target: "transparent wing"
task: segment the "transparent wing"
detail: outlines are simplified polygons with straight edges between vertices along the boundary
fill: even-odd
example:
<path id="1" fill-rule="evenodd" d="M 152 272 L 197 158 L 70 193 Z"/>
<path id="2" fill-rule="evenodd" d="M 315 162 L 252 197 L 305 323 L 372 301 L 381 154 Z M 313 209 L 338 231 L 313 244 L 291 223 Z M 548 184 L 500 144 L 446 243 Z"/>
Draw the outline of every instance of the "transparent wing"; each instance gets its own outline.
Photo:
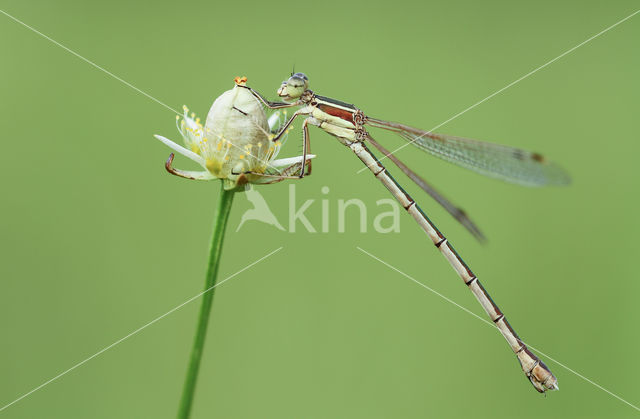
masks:
<path id="1" fill-rule="evenodd" d="M 367 132 L 367 141 L 373 145 L 384 155 L 388 156 L 391 161 L 406 175 L 415 183 L 428 194 L 468 230 L 475 238 L 481 242 L 485 242 L 485 237 L 478 227 L 468 216 L 465 211 L 455 205 L 434 188 L 421 177 L 407 167 L 404 163 L 375 140 Z"/>
<path id="2" fill-rule="evenodd" d="M 527 186 L 564 185 L 570 182 L 568 174 L 561 168 L 553 163 L 548 161 L 540 154 L 506 146 L 475 140 L 432 133 L 401 124 L 367 117 L 366 123 L 373 126 L 389 130 L 398 134 L 415 146 L 440 158 L 458 165 L 475 171 L 484 175 Z"/>

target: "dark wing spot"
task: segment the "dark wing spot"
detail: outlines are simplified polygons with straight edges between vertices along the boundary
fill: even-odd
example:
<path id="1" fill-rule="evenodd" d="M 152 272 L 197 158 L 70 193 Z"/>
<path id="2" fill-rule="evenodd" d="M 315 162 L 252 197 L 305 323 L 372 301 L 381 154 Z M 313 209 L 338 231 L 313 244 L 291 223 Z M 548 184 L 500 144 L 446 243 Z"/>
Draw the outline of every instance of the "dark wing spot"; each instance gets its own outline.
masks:
<path id="1" fill-rule="evenodd" d="M 545 160 L 544 156 L 538 153 L 532 153 L 531 157 L 532 157 L 533 160 L 538 162 L 543 163 Z"/>

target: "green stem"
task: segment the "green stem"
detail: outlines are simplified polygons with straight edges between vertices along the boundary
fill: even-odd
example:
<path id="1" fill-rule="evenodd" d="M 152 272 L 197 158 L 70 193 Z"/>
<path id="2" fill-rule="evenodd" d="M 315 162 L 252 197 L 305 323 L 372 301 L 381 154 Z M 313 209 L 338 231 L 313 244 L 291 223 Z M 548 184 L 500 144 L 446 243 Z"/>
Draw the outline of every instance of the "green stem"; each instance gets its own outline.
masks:
<path id="1" fill-rule="evenodd" d="M 178 419 L 187 419 L 190 415 L 191 408 L 194 396 L 197 378 L 201 359 L 212 305 L 216 282 L 220 258 L 222 250 L 224 235 L 235 191 L 225 190 L 223 182 L 220 182 L 221 188 L 218 205 L 215 217 L 215 224 L 211 243 L 209 261 L 205 284 L 200 313 L 196 332 L 193 344 L 189 365 L 184 385 L 178 413 Z"/>

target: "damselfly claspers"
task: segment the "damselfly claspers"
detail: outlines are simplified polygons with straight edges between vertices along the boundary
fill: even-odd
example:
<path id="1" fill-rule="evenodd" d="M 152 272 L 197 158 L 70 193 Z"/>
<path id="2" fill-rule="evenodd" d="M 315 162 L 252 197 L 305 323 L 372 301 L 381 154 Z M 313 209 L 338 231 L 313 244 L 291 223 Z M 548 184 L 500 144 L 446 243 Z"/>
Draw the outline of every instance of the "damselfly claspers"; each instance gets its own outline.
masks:
<path id="1" fill-rule="evenodd" d="M 405 125 L 369 117 L 354 105 L 315 94 L 309 87 L 307 75 L 297 72 L 281 84 L 277 94 L 288 103 L 271 102 L 249 87 L 245 86 L 266 106 L 272 109 L 296 106 L 300 107 L 284 125 L 273 140 L 277 141 L 280 135 L 284 134 L 294 120 L 299 116 L 306 117 L 302 123 L 303 141 L 302 161 L 306 161 L 305 156 L 309 151 L 308 124 L 314 125 L 337 138 L 341 143 L 350 148 L 384 185 L 427 234 L 472 292 L 514 351 L 525 374 L 538 392 L 558 389 L 556 378 L 542 361 L 531 352 L 515 332 L 475 275 L 446 239 L 415 202 L 401 187 L 366 146 L 370 142 L 459 221 L 478 239 L 483 239 L 483 235 L 467 215 L 444 197 L 372 138 L 364 125 L 381 128 L 395 132 L 415 146 L 443 159 L 483 174 L 519 184 L 534 186 L 567 184 L 570 180 L 564 171 L 538 154 L 510 147 L 474 140 L 432 133 Z M 302 165 L 299 177 L 305 176 L 305 169 Z"/>

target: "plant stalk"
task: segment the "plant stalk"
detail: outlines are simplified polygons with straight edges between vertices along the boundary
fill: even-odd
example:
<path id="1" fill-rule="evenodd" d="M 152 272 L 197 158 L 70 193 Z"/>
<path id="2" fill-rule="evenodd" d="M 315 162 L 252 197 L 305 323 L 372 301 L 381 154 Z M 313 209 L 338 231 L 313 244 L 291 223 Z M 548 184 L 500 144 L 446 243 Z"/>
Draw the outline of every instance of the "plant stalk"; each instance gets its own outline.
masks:
<path id="1" fill-rule="evenodd" d="M 199 317 L 188 367 L 177 417 L 181 419 L 189 418 L 194 397 L 195 389 L 205 340 L 214 294 L 220 260 L 225 232 L 235 191 L 231 190 L 225 190 L 223 182 L 219 182 L 221 187 L 215 218 L 215 222 L 210 249 L 210 254 L 204 289 Z"/>

